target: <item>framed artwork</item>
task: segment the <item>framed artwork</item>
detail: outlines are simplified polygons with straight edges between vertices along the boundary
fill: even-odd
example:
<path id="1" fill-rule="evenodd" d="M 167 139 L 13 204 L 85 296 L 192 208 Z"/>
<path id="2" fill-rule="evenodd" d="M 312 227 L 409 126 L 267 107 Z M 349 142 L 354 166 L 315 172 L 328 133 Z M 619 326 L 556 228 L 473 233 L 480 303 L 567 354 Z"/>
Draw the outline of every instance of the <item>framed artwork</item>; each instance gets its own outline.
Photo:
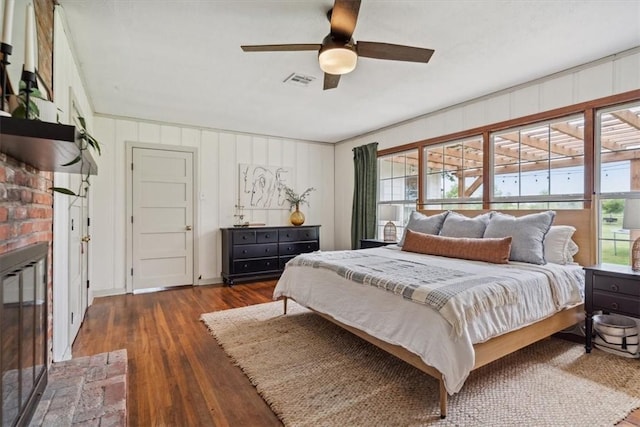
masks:
<path id="1" fill-rule="evenodd" d="M 284 186 L 291 186 L 290 182 L 293 172 L 293 168 L 289 167 L 257 165 L 251 164 L 239 164 L 239 191 L 238 204 L 245 209 L 288 209 L 289 205 L 285 198 Z"/>

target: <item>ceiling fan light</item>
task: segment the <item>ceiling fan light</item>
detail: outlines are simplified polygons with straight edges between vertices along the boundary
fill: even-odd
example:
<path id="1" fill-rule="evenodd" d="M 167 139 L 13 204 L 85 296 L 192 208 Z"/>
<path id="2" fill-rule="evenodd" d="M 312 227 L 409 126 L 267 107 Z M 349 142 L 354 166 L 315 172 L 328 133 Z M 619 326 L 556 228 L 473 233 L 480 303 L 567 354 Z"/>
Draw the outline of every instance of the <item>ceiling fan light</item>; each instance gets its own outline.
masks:
<path id="1" fill-rule="evenodd" d="M 319 61 L 320 67 L 325 73 L 337 75 L 347 74 L 355 69 L 357 61 L 357 54 L 354 50 L 347 47 L 332 47 L 320 51 L 319 56 Z"/>

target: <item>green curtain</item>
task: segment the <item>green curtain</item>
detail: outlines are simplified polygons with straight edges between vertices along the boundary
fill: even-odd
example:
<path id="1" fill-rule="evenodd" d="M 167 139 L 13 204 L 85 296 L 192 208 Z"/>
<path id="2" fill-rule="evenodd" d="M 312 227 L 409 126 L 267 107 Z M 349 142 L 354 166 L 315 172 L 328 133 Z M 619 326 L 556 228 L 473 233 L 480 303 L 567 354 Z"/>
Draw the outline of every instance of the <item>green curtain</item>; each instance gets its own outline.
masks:
<path id="1" fill-rule="evenodd" d="M 376 200 L 378 179 L 377 174 L 377 149 L 378 143 L 374 142 L 369 144 L 353 148 L 354 156 L 354 191 L 352 211 L 351 243 L 352 249 L 358 249 L 360 246 L 360 240 L 366 238 L 374 238 L 376 233 Z"/>

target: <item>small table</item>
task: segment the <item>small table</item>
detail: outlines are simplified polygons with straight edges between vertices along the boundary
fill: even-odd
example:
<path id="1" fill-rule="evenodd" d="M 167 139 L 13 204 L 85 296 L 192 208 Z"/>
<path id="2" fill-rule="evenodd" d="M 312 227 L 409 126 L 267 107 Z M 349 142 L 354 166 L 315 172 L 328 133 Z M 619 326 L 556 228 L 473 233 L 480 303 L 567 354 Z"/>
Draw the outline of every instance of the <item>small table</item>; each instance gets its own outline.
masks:
<path id="1" fill-rule="evenodd" d="M 360 249 L 363 249 L 379 247 L 396 244 L 398 243 L 395 241 L 387 241 L 376 239 L 361 239 L 360 242 Z"/>
<path id="2" fill-rule="evenodd" d="M 585 326 L 585 347 L 587 354 L 592 351 L 593 316 L 594 312 L 600 310 L 606 313 L 614 313 L 640 319 L 640 272 L 633 271 L 630 266 L 625 266 L 610 264 L 600 264 L 585 268 L 585 309 L 586 313 Z"/>

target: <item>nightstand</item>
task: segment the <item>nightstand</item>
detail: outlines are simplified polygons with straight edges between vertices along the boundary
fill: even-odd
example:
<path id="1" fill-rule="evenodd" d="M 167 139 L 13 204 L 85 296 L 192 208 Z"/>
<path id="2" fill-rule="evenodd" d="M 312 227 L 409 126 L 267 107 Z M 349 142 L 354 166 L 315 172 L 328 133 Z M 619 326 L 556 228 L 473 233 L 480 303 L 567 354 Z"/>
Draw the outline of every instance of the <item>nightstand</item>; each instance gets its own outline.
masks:
<path id="1" fill-rule="evenodd" d="M 361 239 L 360 242 L 360 249 L 363 249 L 379 247 L 396 244 L 398 243 L 394 241 L 386 241 L 375 239 Z"/>
<path id="2" fill-rule="evenodd" d="M 591 353 L 592 345 L 593 319 L 594 311 L 601 310 L 605 313 L 613 313 L 632 317 L 640 318 L 640 272 L 633 271 L 630 266 L 624 266 L 609 264 L 601 264 L 585 268 L 586 275 L 585 280 L 585 307 L 586 315 L 585 324 L 586 328 L 585 347 L 587 353 Z"/>

